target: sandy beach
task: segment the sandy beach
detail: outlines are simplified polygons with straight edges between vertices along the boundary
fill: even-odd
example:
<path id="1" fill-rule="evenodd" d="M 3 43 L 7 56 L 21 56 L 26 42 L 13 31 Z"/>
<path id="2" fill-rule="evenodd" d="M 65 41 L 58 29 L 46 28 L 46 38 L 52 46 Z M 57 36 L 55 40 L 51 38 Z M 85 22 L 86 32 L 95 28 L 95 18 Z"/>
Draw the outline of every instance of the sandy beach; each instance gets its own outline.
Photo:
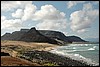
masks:
<path id="1" fill-rule="evenodd" d="M 24 62 L 21 64 L 17 63 L 19 60 L 18 58 L 23 59 L 30 62 L 31 63 L 27 65 L 30 66 L 88 66 L 87 64 L 74 60 L 73 60 L 69 58 L 57 55 L 49 52 L 51 50 L 59 46 L 57 45 L 45 43 L 41 43 L 29 42 L 15 41 L 1 41 L 1 52 L 9 53 L 10 55 L 9 57 L 5 56 L 4 58 L 2 55 L 1 63 L 2 61 L 1 65 L 4 66 L 4 63 L 6 63 L 9 65 L 6 66 L 14 66 L 14 65 L 18 66 L 22 65 L 23 66 L 27 64 L 25 61 L 21 60 L 20 61 L 20 62 Z M 9 58 L 10 62 L 11 62 L 15 61 L 11 59 L 16 59 L 16 61 L 17 59 L 16 63 L 13 64 L 9 64 L 9 62 L 7 62 L 8 60 L 7 61 L 4 59 Z"/>
<path id="2" fill-rule="evenodd" d="M 38 50 L 43 51 L 41 50 L 46 51 L 52 50 L 52 49 L 57 47 L 58 45 L 46 43 L 40 43 L 32 42 L 28 42 L 16 41 L 8 41 L 4 40 L 6 41 L 1 41 L 1 46 L 22 46 L 28 48 L 33 48 L 34 50 Z"/>

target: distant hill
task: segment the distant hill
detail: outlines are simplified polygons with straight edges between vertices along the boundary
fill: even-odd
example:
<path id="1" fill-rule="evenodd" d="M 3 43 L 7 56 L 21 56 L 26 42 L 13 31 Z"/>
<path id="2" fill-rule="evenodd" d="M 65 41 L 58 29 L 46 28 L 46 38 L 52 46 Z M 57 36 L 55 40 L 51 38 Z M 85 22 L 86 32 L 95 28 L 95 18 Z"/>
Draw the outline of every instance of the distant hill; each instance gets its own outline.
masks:
<path id="1" fill-rule="evenodd" d="M 1 40 L 19 40 L 25 32 L 23 31 L 16 31 L 11 34 L 12 33 L 5 33 L 2 37 L 1 35 Z"/>
<path id="2" fill-rule="evenodd" d="M 72 43 L 73 42 L 86 42 L 86 41 L 77 36 L 65 36 L 62 32 L 49 30 L 36 30 L 34 26 L 33 28 L 29 29 L 21 29 L 20 31 L 16 31 L 12 33 L 7 33 L 2 36 L 1 35 L 1 40 L 15 40 L 20 41 L 33 42 L 44 42 L 56 44 Z"/>
<path id="3" fill-rule="evenodd" d="M 56 39 L 61 40 L 67 42 L 71 42 L 69 43 L 74 42 L 86 42 L 86 41 L 77 36 L 65 36 L 62 32 L 56 31 L 44 30 L 38 30 L 40 33 L 44 35 L 53 39 Z"/>

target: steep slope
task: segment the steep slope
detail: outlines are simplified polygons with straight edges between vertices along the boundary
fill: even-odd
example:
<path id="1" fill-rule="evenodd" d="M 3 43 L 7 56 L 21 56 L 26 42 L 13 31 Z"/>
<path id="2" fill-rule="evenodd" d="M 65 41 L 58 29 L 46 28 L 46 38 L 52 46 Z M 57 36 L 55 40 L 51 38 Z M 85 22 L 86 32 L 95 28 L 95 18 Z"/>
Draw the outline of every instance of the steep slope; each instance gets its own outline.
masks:
<path id="1" fill-rule="evenodd" d="M 11 33 L 13 34 L 7 33 L 2 36 L 1 35 L 1 40 L 19 40 L 21 37 L 25 32 L 23 31 L 14 31 L 16 32 Z"/>
<path id="2" fill-rule="evenodd" d="M 77 36 L 65 36 L 62 32 L 56 31 L 44 30 L 39 30 L 40 33 L 48 37 L 55 39 L 61 40 L 62 41 L 71 43 L 72 42 L 86 42 L 86 41 Z"/>
<path id="3" fill-rule="evenodd" d="M 5 33 L 2 37 L 1 35 L 1 40 L 11 40 L 11 34 L 9 33 Z"/>
<path id="4" fill-rule="evenodd" d="M 67 39 L 69 38 L 65 38 L 67 37 L 62 33 L 58 31 L 54 31 L 46 30 L 38 30 L 40 33 L 44 35 L 53 39 L 56 39 L 67 42 L 72 42 Z"/>
<path id="5" fill-rule="evenodd" d="M 86 41 L 77 36 L 67 36 L 68 40 L 74 42 L 86 42 Z"/>
<path id="6" fill-rule="evenodd" d="M 39 33 L 35 28 L 34 26 L 33 28 L 32 28 L 28 31 L 23 34 L 25 35 L 21 35 L 23 36 L 18 40 L 22 41 L 31 42 L 45 42 L 50 43 L 57 44 L 57 41 L 56 41 L 45 36 Z"/>
<path id="7" fill-rule="evenodd" d="M 86 41 L 77 36 L 65 36 L 62 32 L 49 30 L 36 30 L 34 26 L 33 28 L 29 29 L 21 29 L 20 31 L 16 31 L 11 34 L 9 33 L 4 34 L 6 35 L 1 36 L 1 40 L 13 40 L 17 41 L 15 40 L 20 41 L 34 42 L 45 42 L 58 44 L 57 43 L 63 44 L 66 43 L 79 42 L 86 42 Z"/>

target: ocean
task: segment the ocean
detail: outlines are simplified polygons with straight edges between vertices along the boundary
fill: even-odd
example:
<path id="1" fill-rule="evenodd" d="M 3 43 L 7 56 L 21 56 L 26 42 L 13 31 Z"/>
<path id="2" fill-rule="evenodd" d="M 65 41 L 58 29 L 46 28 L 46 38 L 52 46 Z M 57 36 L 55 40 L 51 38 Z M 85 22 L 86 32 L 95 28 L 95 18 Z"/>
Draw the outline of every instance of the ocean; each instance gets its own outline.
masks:
<path id="1" fill-rule="evenodd" d="M 56 54 L 65 56 L 71 58 L 75 60 L 79 60 L 80 61 L 88 63 L 86 64 L 91 64 L 95 66 L 98 65 L 99 65 L 99 44 L 70 44 L 67 46 L 60 46 L 50 51 L 51 53 L 55 53 Z"/>

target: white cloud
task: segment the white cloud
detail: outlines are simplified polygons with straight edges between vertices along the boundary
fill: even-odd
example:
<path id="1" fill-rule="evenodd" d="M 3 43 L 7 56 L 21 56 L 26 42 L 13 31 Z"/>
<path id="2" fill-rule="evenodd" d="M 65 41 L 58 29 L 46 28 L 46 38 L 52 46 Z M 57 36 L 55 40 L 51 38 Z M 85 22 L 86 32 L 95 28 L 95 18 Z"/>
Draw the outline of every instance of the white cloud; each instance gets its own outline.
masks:
<path id="1" fill-rule="evenodd" d="M 99 1 L 93 1 L 94 4 L 99 4 Z"/>
<path id="2" fill-rule="evenodd" d="M 22 18 L 25 14 L 24 14 L 24 11 L 26 9 L 26 5 L 27 5 L 27 7 L 29 7 L 30 8 L 31 6 L 28 6 L 28 5 L 32 5 L 32 1 L 1 1 L 1 10 L 2 12 L 0 12 L 4 14 L 5 12 L 10 14 L 11 13 L 11 16 L 6 15 L 6 17 L 5 16 L 1 16 L 1 18 L 2 20 L 1 20 L 1 28 L 2 30 L 17 30 L 20 29 L 23 26 L 22 23 L 23 23 Z M 12 10 L 14 10 L 15 12 L 14 13 L 11 13 Z M 30 12 L 31 10 L 28 12 L 26 12 L 30 14 Z M 10 19 L 7 18 L 10 17 Z M 13 19 L 13 16 L 15 19 Z M 29 17 L 29 16 L 26 16 Z M 33 9 L 33 8 L 32 8 Z M 16 11 L 15 10 L 16 10 Z M 12 16 L 12 17 L 11 17 Z"/>
<path id="3" fill-rule="evenodd" d="M 88 3 L 83 5 L 83 10 L 92 10 L 92 8 L 93 8 L 91 3 Z"/>
<path id="4" fill-rule="evenodd" d="M 3 11 L 7 11 L 11 10 L 15 8 L 25 8 L 23 7 L 27 4 L 32 4 L 32 1 L 1 1 L 1 10 Z"/>
<path id="5" fill-rule="evenodd" d="M 83 32 L 87 32 L 89 30 L 83 29 L 79 30 L 78 29 L 77 33 L 82 34 Z"/>
<path id="6" fill-rule="evenodd" d="M 1 10 L 4 11 L 8 11 L 12 9 L 12 8 L 16 8 L 18 6 L 16 5 L 20 5 L 16 2 L 12 1 L 1 1 Z"/>
<path id="7" fill-rule="evenodd" d="M 86 1 L 70 1 L 67 3 L 67 7 L 70 8 L 78 4 L 79 3 L 84 3 Z"/>
<path id="8" fill-rule="evenodd" d="M 15 13 L 12 13 L 12 17 L 18 18 L 22 18 L 23 14 L 23 10 L 21 9 L 17 9 Z"/>
<path id="9" fill-rule="evenodd" d="M 24 12 L 24 14 L 22 18 L 22 21 L 26 21 L 33 18 L 34 16 L 35 11 L 36 12 L 37 7 L 35 5 L 31 4 L 27 4 L 25 7 Z"/>
<path id="10" fill-rule="evenodd" d="M 47 31 L 47 29 L 51 30 L 55 30 L 59 29 L 57 30 L 64 29 L 65 29 L 67 24 L 66 21 L 65 17 L 65 13 L 61 12 L 54 7 L 55 6 L 49 5 L 43 5 L 45 6 L 41 6 L 41 10 L 39 10 L 35 13 L 35 17 L 37 17 L 32 20 L 42 21 L 40 23 L 35 26 L 39 29 L 46 29 Z"/>
<path id="11" fill-rule="evenodd" d="M 39 29 L 50 30 L 58 30 L 65 29 L 67 24 L 65 20 L 63 21 L 61 21 L 57 20 L 59 21 L 55 20 L 50 21 L 52 20 L 46 20 L 42 22 L 37 24 L 36 26 L 38 30 Z"/>
<path id="12" fill-rule="evenodd" d="M 8 7 L 4 10 L 8 10 L 6 9 L 9 8 L 9 10 L 14 9 L 15 12 L 11 13 L 12 15 L 12 17 L 16 18 L 14 19 L 5 19 L 4 18 L 6 18 L 2 16 L 2 19 L 4 19 L 2 22 L 1 21 L 2 25 L 2 29 L 13 29 L 18 27 L 19 29 L 21 25 L 21 24 L 27 21 L 28 20 L 32 20 L 34 23 L 34 21 L 38 23 L 36 25 L 37 29 L 44 29 L 53 30 L 57 30 L 66 29 L 67 24 L 67 20 L 64 12 L 61 12 L 58 10 L 52 5 L 47 5 L 41 6 L 41 9 L 39 10 L 37 10 L 37 7 L 33 4 L 31 3 L 33 2 L 22 1 L 24 2 L 20 1 L 15 1 L 16 4 L 14 4 L 14 1 L 9 1 L 11 2 L 6 3 L 8 2 L 4 2 L 2 4 L 4 3 L 4 5 L 8 5 L 10 7 Z M 4 7 L 6 6 L 2 6 L 2 10 L 3 8 Z M 27 24 L 29 25 L 32 23 Z M 17 7 L 14 7 L 15 5 Z M 12 5 L 13 7 L 11 7 Z"/>
<path id="13" fill-rule="evenodd" d="M 3 21 L 7 18 L 5 16 L 1 16 L 1 21 Z"/>
<path id="14" fill-rule="evenodd" d="M 8 20 L 4 17 L 6 16 L 1 16 L 1 29 L 10 29 L 15 30 L 21 27 L 22 26 L 21 22 L 22 23 L 20 19 L 12 19 Z"/>
<path id="15" fill-rule="evenodd" d="M 53 20 L 54 19 L 55 20 L 60 18 L 61 19 L 65 17 L 65 14 L 62 12 L 61 12 L 51 5 L 43 5 L 45 6 L 41 6 L 41 10 L 38 10 L 35 14 L 35 18 L 36 16 L 37 20 L 42 20 L 44 19 L 49 20 L 47 19 L 51 20 L 49 19 Z"/>
<path id="16" fill-rule="evenodd" d="M 13 13 L 12 12 L 12 17 L 19 18 L 23 21 L 31 20 L 34 16 L 35 10 L 36 12 L 37 7 L 33 4 L 32 3 L 31 1 L 27 2 L 28 1 L 18 1 L 18 4 L 20 4 L 16 6 L 18 6 L 17 10 Z M 19 6 L 20 6 L 20 7 L 19 8 Z M 12 7 L 12 9 L 13 9 L 13 8 Z"/>
<path id="17" fill-rule="evenodd" d="M 87 28 L 90 28 L 91 26 L 91 25 L 98 16 L 99 14 L 99 10 L 95 9 L 92 9 L 92 5 L 89 3 L 85 4 L 84 3 L 83 10 L 76 11 L 74 12 L 70 15 L 71 25 L 71 29 L 74 31 L 81 32 L 85 32 Z"/>

